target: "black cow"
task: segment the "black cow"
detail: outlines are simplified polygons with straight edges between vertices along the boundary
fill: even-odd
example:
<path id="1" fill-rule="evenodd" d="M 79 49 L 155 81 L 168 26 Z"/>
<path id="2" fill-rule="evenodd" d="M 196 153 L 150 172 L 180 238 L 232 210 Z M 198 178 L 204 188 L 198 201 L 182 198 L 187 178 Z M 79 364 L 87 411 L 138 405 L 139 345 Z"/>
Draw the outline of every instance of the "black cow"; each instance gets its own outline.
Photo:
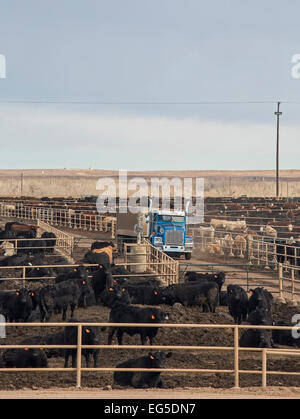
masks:
<path id="1" fill-rule="evenodd" d="M 247 329 L 241 336 L 238 344 L 242 347 L 257 347 L 266 348 L 275 347 L 272 339 L 272 335 L 271 330 L 263 329 Z M 269 311 L 264 307 L 256 307 L 256 309 L 251 312 L 247 318 L 247 322 L 252 325 L 273 325 L 272 317 Z"/>
<path id="2" fill-rule="evenodd" d="M 40 290 L 38 289 L 32 289 L 28 290 L 29 295 L 32 301 L 32 310 L 34 311 L 39 307 L 39 303 L 40 299 L 39 296 Z"/>
<path id="3" fill-rule="evenodd" d="M 49 268 L 50 272 L 50 275 L 48 276 L 57 276 L 60 274 L 64 274 L 72 272 L 74 268 L 71 266 L 70 267 L 56 268 L 55 266 L 51 268 Z M 55 261 L 56 262 L 51 263 L 51 265 L 71 265 L 71 263 L 65 258 L 62 257 Z"/>
<path id="4" fill-rule="evenodd" d="M 134 306 L 129 304 L 125 304 L 117 301 L 114 305 L 110 312 L 109 321 L 111 323 L 149 323 L 158 324 L 163 322 L 168 319 L 168 315 L 163 311 L 157 308 L 151 307 L 143 308 Z M 108 344 L 111 344 L 114 333 L 117 332 L 117 336 L 118 344 L 122 346 L 123 334 L 126 333 L 131 336 L 138 334 L 140 335 L 142 345 L 145 345 L 148 336 L 151 346 L 158 331 L 158 327 L 128 327 L 130 326 L 125 327 L 111 326 L 109 329 L 108 340 Z"/>
<path id="5" fill-rule="evenodd" d="M 42 232 L 41 238 L 43 239 L 48 239 L 46 240 L 45 240 L 46 246 L 46 252 L 53 254 L 54 253 L 54 249 L 56 245 L 56 237 L 55 233 L 51 232 L 44 232 L 43 234 Z M 50 240 L 51 239 L 53 240 Z"/>
<path id="6" fill-rule="evenodd" d="M 91 251 L 89 251 L 84 255 L 83 262 L 85 262 L 83 263 L 100 265 L 108 269 L 112 266 L 111 265 L 110 260 L 108 254 L 104 252 L 100 253 L 95 253 Z M 95 267 L 91 267 L 92 272 L 93 271 L 95 271 L 99 268 Z"/>
<path id="7" fill-rule="evenodd" d="M 16 322 L 20 321 L 22 322 L 26 322 L 30 316 L 33 308 L 33 305 L 29 290 L 24 288 L 20 288 L 22 289 L 17 290 L 12 293 L 9 293 L 7 298 L 3 302 L 1 305 L 4 310 L 3 314 L 6 315 L 9 322 Z"/>
<path id="8" fill-rule="evenodd" d="M 202 306 L 204 311 L 214 312 L 219 303 L 219 289 L 217 283 L 213 282 L 197 283 L 191 285 L 187 284 L 173 284 L 166 287 L 162 290 L 162 295 L 164 299 L 165 304 L 172 305 L 176 303 L 180 303 L 185 306 Z"/>
<path id="9" fill-rule="evenodd" d="M 89 268 L 84 266 L 85 265 L 80 265 L 77 267 L 75 267 L 71 270 L 70 271 L 59 274 L 55 279 L 55 283 L 59 283 L 70 279 L 80 278 L 83 280 L 87 280 L 88 278 L 88 276 Z"/>
<path id="10" fill-rule="evenodd" d="M 1 260 L 0 262 L 0 266 L 22 266 L 27 264 L 29 260 L 29 259 L 28 255 L 22 254 L 17 254 L 19 255 L 8 256 Z"/>
<path id="11" fill-rule="evenodd" d="M 262 287 L 257 287 L 257 288 L 249 290 L 250 294 L 250 297 L 248 303 L 248 314 L 249 314 L 258 307 L 262 307 L 264 308 L 271 313 L 272 313 L 273 305 L 273 297 L 271 293 L 267 290 Z"/>
<path id="12" fill-rule="evenodd" d="M 24 240 L 19 240 L 17 243 L 17 253 L 20 254 L 35 255 L 43 257 L 45 256 L 46 248 L 46 242 L 45 240 L 40 238 L 38 239 L 31 240 L 25 237 L 21 236 L 17 237 L 20 239 L 26 239 Z"/>
<path id="13" fill-rule="evenodd" d="M 131 386 L 135 388 L 163 388 L 164 384 L 162 380 L 159 372 L 137 372 L 115 371 L 113 376 L 114 380 L 114 384 L 117 384 L 123 386 Z M 142 369 L 147 368 L 151 369 L 155 368 L 161 369 L 165 368 L 166 359 L 172 356 L 171 352 L 167 353 L 160 351 L 152 353 L 152 352 L 145 356 L 133 359 L 130 359 L 124 362 L 117 364 L 115 368 L 140 368 Z"/>
<path id="14" fill-rule="evenodd" d="M 102 292 L 100 295 L 99 299 L 103 304 L 105 306 L 112 308 L 114 305 L 116 301 L 117 301 L 121 302 L 125 304 L 129 304 L 131 303 L 131 299 L 129 294 L 125 287 L 121 287 L 117 284 L 115 285 L 106 287 Z"/>
<path id="15" fill-rule="evenodd" d="M 4 351 L 3 356 L 4 363 L 6 368 L 14 368 L 12 367 L 21 368 L 48 368 L 48 361 L 47 357 L 45 353 L 42 349 L 38 348 L 24 348 L 20 349 L 14 348 L 16 349 L 8 349 Z"/>
<path id="16" fill-rule="evenodd" d="M 107 241 L 102 242 L 96 241 L 97 242 L 93 242 L 91 246 L 91 251 L 93 251 L 95 249 L 102 249 L 106 247 L 109 247 L 110 246 L 114 248 L 115 246 L 113 242 L 107 242 L 109 241 L 105 242 Z"/>
<path id="17" fill-rule="evenodd" d="M 88 288 L 85 280 L 77 279 L 72 279 L 53 285 L 48 285 L 40 289 L 40 297 L 39 306 L 41 314 L 41 323 L 45 320 L 48 321 L 52 315 L 56 307 L 60 310 L 62 310 L 62 319 L 66 321 L 66 315 L 68 306 L 70 306 L 71 312 L 71 317 L 73 317 L 75 309 L 78 304 L 79 299 L 83 297 Z"/>
<path id="18" fill-rule="evenodd" d="M 14 239 L 18 237 L 17 236 L 15 232 L 11 231 L 1 230 L 0 233 L 0 239 L 2 243 L 2 240 Z"/>
<path id="19" fill-rule="evenodd" d="M 272 329 L 272 338 L 275 344 L 283 345 L 295 347 L 300 347 L 300 340 L 299 331 L 297 331 L 297 335 L 293 337 L 293 331 L 292 329 L 288 330 L 278 330 L 274 329 L 273 331 Z M 274 324 L 274 326 L 288 326 L 292 327 L 296 325 L 282 321 L 279 321 Z"/>
<path id="20" fill-rule="evenodd" d="M 137 285 L 130 283 L 125 282 L 122 286 L 126 289 L 130 296 L 132 304 L 153 305 L 157 305 L 165 303 L 165 297 L 163 296 L 162 289 L 160 288 L 147 285 Z"/>
<path id="21" fill-rule="evenodd" d="M 276 247 L 276 258 L 278 263 L 286 264 L 287 262 L 291 264 L 289 265 L 296 266 L 300 266 L 300 243 L 296 241 L 292 240 L 275 239 Z"/>
<path id="22" fill-rule="evenodd" d="M 4 315 L 7 320 L 9 311 L 8 307 L 8 303 L 11 297 L 14 296 L 15 292 L 16 291 L 10 290 L 1 290 L 0 293 L 0 314 Z"/>
<path id="23" fill-rule="evenodd" d="M 26 278 L 30 278 L 30 281 L 38 281 L 42 278 L 47 277 L 52 277 L 50 268 L 42 267 L 44 266 L 39 267 L 33 266 L 32 262 L 27 262 L 26 265 L 30 267 L 26 269 Z M 42 265 L 44 264 L 43 260 L 38 260 L 40 261 L 35 260 L 35 264 L 38 265 Z"/>
<path id="24" fill-rule="evenodd" d="M 225 273 L 223 272 L 215 273 L 211 274 L 207 273 L 199 273 L 194 271 L 190 271 L 185 274 L 185 282 L 189 283 L 192 282 L 197 282 L 199 283 L 208 282 L 212 281 L 217 283 L 219 288 L 219 292 L 221 291 L 222 287 L 225 282 Z"/>
<path id="25" fill-rule="evenodd" d="M 248 297 L 246 291 L 241 287 L 237 285 L 227 285 L 227 299 L 229 310 L 230 315 L 234 318 L 235 323 L 239 324 L 243 321 L 246 321 L 247 315 L 248 301 Z"/>
<path id="26" fill-rule="evenodd" d="M 221 291 L 219 295 L 219 302 L 220 306 L 228 306 L 228 302 L 227 291 Z"/>
<path id="27" fill-rule="evenodd" d="M 62 345 L 64 345 L 64 335 L 63 331 L 45 335 L 40 335 L 28 337 L 24 339 L 20 342 L 20 344 L 25 345 L 53 345 L 53 348 L 49 347 L 50 348 L 44 348 L 43 350 L 48 358 L 55 357 L 63 357 L 64 355 L 64 349 L 60 348 L 55 348 L 55 346 Z"/>
<path id="28" fill-rule="evenodd" d="M 101 336 L 100 332 L 105 330 L 105 328 L 98 327 L 92 326 L 82 326 L 82 345 L 101 345 Z M 77 326 L 66 326 L 64 330 L 64 345 L 77 345 L 78 330 Z M 92 355 L 94 362 L 94 366 L 96 369 L 99 365 L 99 349 L 95 348 L 96 349 L 90 348 L 88 349 L 82 349 L 82 353 L 85 358 L 86 362 L 86 367 L 89 368 L 90 366 L 90 359 Z M 70 355 L 72 358 L 72 368 L 76 368 L 77 349 L 64 349 L 65 357 L 65 368 L 69 367 L 68 366 L 68 362 Z M 80 322 L 76 319 L 72 318 L 68 321 L 71 323 L 76 323 Z"/>
<path id="29" fill-rule="evenodd" d="M 113 279 L 112 274 L 110 269 L 105 267 L 101 265 L 98 270 L 93 273 L 92 280 L 92 286 L 95 294 L 96 302 L 97 303 L 101 302 L 101 300 L 100 296 L 105 289 L 106 288 L 112 287 L 117 284 L 117 281 Z"/>

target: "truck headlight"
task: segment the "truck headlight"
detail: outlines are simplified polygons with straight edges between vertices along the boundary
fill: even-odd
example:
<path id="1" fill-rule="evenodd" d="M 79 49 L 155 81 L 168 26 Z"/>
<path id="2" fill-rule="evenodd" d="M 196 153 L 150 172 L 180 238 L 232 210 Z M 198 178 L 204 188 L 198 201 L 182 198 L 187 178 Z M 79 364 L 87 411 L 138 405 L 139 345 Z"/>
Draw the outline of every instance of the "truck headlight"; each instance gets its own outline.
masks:
<path id="1" fill-rule="evenodd" d="M 187 236 L 186 239 L 186 243 L 193 243 L 193 237 L 191 236 Z"/>
<path id="2" fill-rule="evenodd" d="M 162 238 L 160 237 L 154 237 L 154 242 L 157 243 L 162 243 Z"/>

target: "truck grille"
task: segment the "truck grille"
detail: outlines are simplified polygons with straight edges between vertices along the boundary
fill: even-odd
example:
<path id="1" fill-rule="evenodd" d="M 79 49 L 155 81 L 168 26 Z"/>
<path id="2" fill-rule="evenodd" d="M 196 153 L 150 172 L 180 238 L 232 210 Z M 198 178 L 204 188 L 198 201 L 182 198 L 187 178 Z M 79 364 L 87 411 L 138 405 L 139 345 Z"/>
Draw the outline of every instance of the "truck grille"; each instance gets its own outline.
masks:
<path id="1" fill-rule="evenodd" d="M 184 237 L 184 233 L 183 231 L 175 230 L 167 230 L 165 236 L 165 244 L 168 245 L 183 245 Z"/>

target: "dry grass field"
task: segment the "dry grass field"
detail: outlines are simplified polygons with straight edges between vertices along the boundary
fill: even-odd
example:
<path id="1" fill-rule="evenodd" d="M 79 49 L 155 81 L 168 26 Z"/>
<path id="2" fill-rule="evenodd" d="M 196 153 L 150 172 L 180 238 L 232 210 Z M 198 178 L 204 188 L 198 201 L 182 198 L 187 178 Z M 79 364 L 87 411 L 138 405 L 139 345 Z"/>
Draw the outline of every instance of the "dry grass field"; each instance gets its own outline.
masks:
<path id="1" fill-rule="evenodd" d="M 0 196 L 20 196 L 22 192 L 23 196 L 41 197 L 45 196 L 52 197 L 80 197 L 86 195 L 99 195 L 96 186 L 99 179 L 107 177 L 114 178 L 118 189 L 119 173 L 115 170 L 98 170 L 66 169 L 7 170 L 0 170 Z M 276 191 L 275 182 L 275 171 L 198 171 L 194 170 L 166 171 L 134 171 L 128 172 L 128 180 L 137 177 L 142 177 L 150 184 L 151 178 L 196 178 L 204 178 L 205 196 L 222 196 L 235 197 L 243 195 L 259 197 L 268 197 L 275 196 Z M 285 197 L 300 196 L 300 170 L 282 170 L 280 174 L 280 196 Z"/>

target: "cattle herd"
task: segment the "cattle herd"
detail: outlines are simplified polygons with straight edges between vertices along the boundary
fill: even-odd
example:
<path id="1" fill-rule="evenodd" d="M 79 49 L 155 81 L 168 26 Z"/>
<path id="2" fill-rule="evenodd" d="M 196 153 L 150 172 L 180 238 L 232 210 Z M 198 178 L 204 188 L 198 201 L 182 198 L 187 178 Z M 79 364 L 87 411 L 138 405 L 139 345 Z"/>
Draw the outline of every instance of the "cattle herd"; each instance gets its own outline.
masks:
<path id="1" fill-rule="evenodd" d="M 141 344 L 154 344 L 162 323 L 172 319 L 165 310 L 168 305 L 173 308 L 176 304 L 186 307 L 196 307 L 203 313 L 216 313 L 220 306 L 228 307 L 228 312 L 236 324 L 246 323 L 252 325 L 273 325 L 273 295 L 261 286 L 250 290 L 250 297 L 241 286 L 226 284 L 226 276 L 224 272 L 212 273 L 187 272 L 182 282 L 165 286 L 157 279 L 130 279 L 130 274 L 124 267 L 113 264 L 112 256 L 113 242 L 94 242 L 84 256 L 78 265 L 62 268 L 37 268 L 33 266 L 46 264 L 44 258 L 47 247 L 39 246 L 39 252 L 28 253 L 26 248 L 19 247 L 16 255 L 5 257 L 0 261 L 1 266 L 16 266 L 23 264 L 28 266 L 28 286 L 13 290 L 0 290 L 0 312 L 8 322 L 50 322 L 55 314 L 59 314 L 64 325 L 63 331 L 27 337 L 17 344 L 26 345 L 53 345 L 53 348 L 42 349 L 38 348 L 8 349 L 2 351 L 0 359 L 0 367 L 37 368 L 48 367 L 48 360 L 52 357 L 64 357 L 64 367 L 69 367 L 70 356 L 72 368 L 76 366 L 77 349 L 56 349 L 55 345 L 76 345 L 78 329 L 76 323 L 81 322 L 78 308 L 86 309 L 91 306 L 106 306 L 109 311 L 107 322 L 114 324 L 126 324 L 126 326 L 114 325 L 107 327 L 87 325 L 82 327 L 82 345 L 103 345 L 103 331 L 108 332 L 106 345 L 112 345 L 116 341 L 118 345 L 122 345 L 124 336 L 139 336 Z M 300 339 L 293 339 L 290 331 L 279 330 L 275 332 L 265 329 L 247 329 L 240 337 L 239 345 L 243 347 L 275 347 L 279 344 L 300 347 Z M 160 387 L 164 385 L 159 372 L 115 372 L 113 376 L 114 384 L 144 388 L 151 387 Z M 172 356 L 172 352 L 152 351 L 143 356 L 125 360 L 117 364 L 117 368 L 164 368 L 168 359 Z M 27 232 L 20 224 L 7 224 L 1 237 L 4 241 L 8 236 L 32 238 L 35 230 L 30 225 Z M 99 348 L 82 349 L 82 353 L 87 367 L 99 367 Z M 37 286 L 43 277 L 54 277 L 41 286 Z M 69 265 L 69 261 L 60 259 L 55 263 Z M 289 326 L 285 321 L 280 321 L 276 324 Z M 139 322 L 150 326 L 138 326 Z M 133 322 L 136 326 L 127 326 Z M 86 266 L 92 264 L 96 266 Z"/>

